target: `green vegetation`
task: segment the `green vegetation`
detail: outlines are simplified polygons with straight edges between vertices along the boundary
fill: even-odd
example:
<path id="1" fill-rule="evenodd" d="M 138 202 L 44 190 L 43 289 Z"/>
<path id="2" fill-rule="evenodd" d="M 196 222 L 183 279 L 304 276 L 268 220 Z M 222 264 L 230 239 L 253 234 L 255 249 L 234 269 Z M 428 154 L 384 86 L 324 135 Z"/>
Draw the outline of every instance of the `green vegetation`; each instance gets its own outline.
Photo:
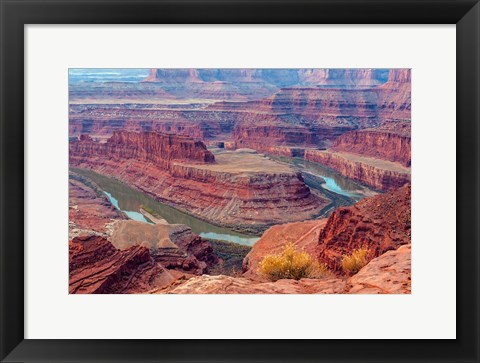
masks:
<path id="1" fill-rule="evenodd" d="M 361 268 L 365 266 L 373 257 L 373 253 L 366 247 L 362 247 L 353 251 L 350 255 L 344 256 L 341 263 L 343 271 L 348 275 L 353 275 L 359 272 Z"/>
<path id="2" fill-rule="evenodd" d="M 222 241 L 209 239 L 208 242 L 211 244 L 215 254 L 223 260 L 223 265 L 216 268 L 209 272 L 213 275 L 218 274 L 224 274 L 228 275 L 233 276 L 241 274 L 242 270 L 242 263 L 244 258 L 250 251 L 252 247 L 231 242 Z"/>
<path id="3" fill-rule="evenodd" d="M 264 257 L 260 264 L 260 272 L 270 280 L 272 281 L 276 281 L 280 279 L 293 279 L 298 280 L 302 278 L 319 278 L 324 277 L 327 273 L 327 267 L 312 258 L 309 254 L 297 250 L 295 246 L 291 243 L 285 245 L 283 251 L 279 254 L 271 254 Z"/>

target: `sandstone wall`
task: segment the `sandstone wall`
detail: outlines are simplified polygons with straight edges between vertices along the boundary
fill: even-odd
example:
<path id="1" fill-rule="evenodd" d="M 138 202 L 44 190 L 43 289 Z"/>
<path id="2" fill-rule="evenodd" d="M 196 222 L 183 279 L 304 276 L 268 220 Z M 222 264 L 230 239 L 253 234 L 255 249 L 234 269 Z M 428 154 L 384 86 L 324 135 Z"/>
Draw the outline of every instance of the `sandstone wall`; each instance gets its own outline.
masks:
<path id="1" fill-rule="evenodd" d="M 82 135 L 79 141 L 70 142 L 70 155 L 77 156 L 95 157 L 93 156 L 121 159 L 121 160 L 130 159 L 155 163 L 162 168 L 167 168 L 172 160 L 182 160 L 190 162 L 207 163 L 211 163 L 215 162 L 214 156 L 201 141 L 195 141 L 192 139 L 184 136 L 151 132 L 136 133 L 123 131 L 116 131 L 111 138 L 108 139 L 106 143 L 95 142 L 88 136 Z"/>
<path id="2" fill-rule="evenodd" d="M 183 137 L 161 138 L 162 141 L 169 140 L 173 142 L 160 145 L 153 141 L 141 137 L 137 140 L 135 135 L 126 136 L 127 132 L 114 135 L 107 143 L 103 144 L 87 139 L 71 143 L 70 154 L 70 165 L 93 170 L 102 174 L 112 176 L 146 193 L 159 200 L 200 218 L 221 225 L 230 226 L 239 230 L 257 232 L 273 224 L 296 220 L 302 220 L 315 217 L 328 202 L 312 194 L 304 182 L 300 173 L 294 172 L 225 172 L 202 167 L 202 162 L 210 161 L 213 155 L 202 146 L 189 141 L 183 142 Z M 156 154 L 150 155 L 146 152 L 148 145 Z M 140 146 L 133 146 L 134 140 L 140 141 Z M 163 161 L 162 154 L 169 159 Z"/>
<path id="3" fill-rule="evenodd" d="M 334 151 L 342 151 L 364 155 L 387 160 L 394 162 L 398 162 L 407 167 L 411 165 L 411 139 L 409 135 L 402 135 L 392 132 L 380 130 L 364 130 L 360 131 L 354 131 L 348 132 L 337 138 L 330 149 Z"/>
<path id="4" fill-rule="evenodd" d="M 353 206 L 340 208 L 334 211 L 319 234 L 317 251 L 320 260 L 325 263 L 333 270 L 341 273 L 341 261 L 343 256 L 349 254 L 355 249 L 366 247 L 371 250 L 374 256 L 378 256 L 390 250 L 396 249 L 402 245 L 411 243 L 411 188 L 409 184 L 392 192 L 364 199 Z"/>
<path id="5" fill-rule="evenodd" d="M 349 178 L 371 187 L 377 190 L 386 191 L 400 187 L 410 182 L 410 174 L 387 170 L 364 163 L 349 160 L 333 153 L 316 150 L 305 150 L 305 159 L 311 161 L 320 163 L 337 171 L 341 174 Z"/>
<path id="6" fill-rule="evenodd" d="M 366 198 L 352 206 L 337 208 L 328 219 L 307 221 L 273 226 L 264 233 L 262 237 L 253 247 L 243 261 L 243 271 L 246 278 L 263 279 L 257 268 L 264 257 L 270 254 L 279 254 L 287 243 L 293 243 L 297 249 L 306 252 L 328 266 L 330 270 L 339 275 L 343 275 L 341 263 L 343 257 L 350 254 L 356 249 L 366 247 L 371 251 L 370 259 L 382 255 L 386 252 L 411 243 L 411 185 L 407 185 L 389 193 Z"/>
<path id="7" fill-rule="evenodd" d="M 69 244 L 69 293 L 73 294 L 144 293 L 152 289 L 167 285 L 173 281 L 172 275 L 153 259 L 146 247 L 136 245 L 124 250 L 116 249 L 106 238 L 99 236 L 85 236 L 74 238 Z"/>

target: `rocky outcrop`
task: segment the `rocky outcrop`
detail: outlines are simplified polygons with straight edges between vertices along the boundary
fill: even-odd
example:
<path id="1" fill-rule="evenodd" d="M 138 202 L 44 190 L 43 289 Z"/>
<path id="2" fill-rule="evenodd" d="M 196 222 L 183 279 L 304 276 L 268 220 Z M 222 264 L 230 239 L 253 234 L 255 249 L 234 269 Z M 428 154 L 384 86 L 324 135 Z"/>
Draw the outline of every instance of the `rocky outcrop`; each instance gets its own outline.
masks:
<path id="1" fill-rule="evenodd" d="M 385 293 L 394 294 L 411 294 L 411 244 L 400 247 L 396 250 L 389 251 L 371 261 L 355 275 L 348 280 L 349 285 L 349 293 L 363 294 L 368 293 L 376 293 L 381 294 Z"/>
<path id="2" fill-rule="evenodd" d="M 359 154 L 376 158 L 387 160 L 394 162 L 398 162 L 407 167 L 411 165 L 411 143 L 410 132 L 400 133 L 386 129 L 370 129 L 348 132 L 337 138 L 329 150 L 336 151 Z M 405 126 L 407 126 L 409 131 L 410 123 Z"/>
<path id="3" fill-rule="evenodd" d="M 186 294 L 338 294 L 345 293 L 347 284 L 345 280 L 336 278 L 322 279 L 302 279 L 298 281 L 294 280 L 279 280 L 275 282 L 261 282 L 241 277 L 234 277 L 222 275 L 214 276 L 204 275 L 189 279 L 185 282 L 172 285 L 166 288 L 151 291 L 151 293 Z"/>
<path id="4" fill-rule="evenodd" d="M 376 190 L 385 191 L 393 190 L 410 182 L 410 169 L 405 167 L 401 164 L 359 155 L 341 152 L 333 152 L 329 150 L 317 150 L 307 149 L 304 154 L 306 160 L 319 163 L 337 171 L 344 176 L 371 187 Z"/>
<path id="5" fill-rule="evenodd" d="M 174 269 L 194 274 L 200 274 L 208 272 L 209 269 L 218 264 L 219 259 L 214 253 L 211 245 L 206 241 L 201 239 L 198 235 L 194 234 L 188 226 L 179 224 L 149 224 L 132 220 L 116 222 L 112 228 L 113 230 L 109 239 L 115 247 L 123 250 L 135 246 L 143 246 L 148 248 L 153 258 L 158 262 L 168 269 Z"/>
<path id="6" fill-rule="evenodd" d="M 364 199 L 350 207 L 341 207 L 334 211 L 319 234 L 317 251 L 319 259 L 326 264 L 334 271 L 341 273 L 341 261 L 344 256 L 349 254 L 356 249 L 366 247 L 372 252 L 373 256 L 379 256 L 390 250 L 396 249 L 402 245 L 411 243 L 411 188 L 409 184 L 390 193 Z"/>
<path id="7" fill-rule="evenodd" d="M 333 69 L 304 69 L 300 76 L 302 84 L 313 84 L 318 86 L 331 87 L 371 87 L 385 83 L 388 76 L 388 69 L 351 68 L 347 69 L 335 68 Z"/>
<path id="8" fill-rule="evenodd" d="M 104 194 L 100 191 L 96 185 L 78 175 L 70 173 L 69 178 L 69 238 L 71 239 L 80 235 L 89 234 L 96 234 L 105 236 L 109 233 L 110 225 L 113 221 L 126 219 L 125 215 L 113 207 Z"/>
<path id="9" fill-rule="evenodd" d="M 379 95 L 377 103 L 380 116 L 387 120 L 411 120 L 411 69 L 390 69 L 387 82 L 378 87 Z"/>
<path id="10" fill-rule="evenodd" d="M 102 236 L 85 236 L 75 238 L 69 242 L 69 293 L 74 294 L 143 293 L 152 289 L 168 285 L 174 280 L 173 276 L 151 257 L 147 248 L 140 246 L 134 246 L 125 250 L 118 250 Z"/>
<path id="11" fill-rule="evenodd" d="M 162 168 L 168 169 L 171 161 L 184 161 L 202 163 L 212 163 L 216 160 L 213 155 L 201 141 L 195 141 L 189 137 L 170 134 L 164 134 L 152 132 L 147 132 L 137 133 L 122 131 L 116 131 L 105 143 L 95 142 L 87 135 L 82 135 L 78 141 L 70 142 L 70 155 L 77 157 L 95 157 L 112 158 L 122 160 L 134 159 L 138 161 L 151 162 Z"/>
<path id="12" fill-rule="evenodd" d="M 186 294 L 411 294 L 411 249 L 409 244 L 401 247 L 394 251 L 389 251 L 371 261 L 352 277 L 326 277 L 322 279 L 279 280 L 275 282 L 260 281 L 245 277 L 234 277 L 222 275 L 216 276 L 205 275 L 191 278 L 187 280 L 177 281 L 167 287 L 150 290 L 151 293 Z"/>
<path id="13" fill-rule="evenodd" d="M 258 271 L 259 264 L 266 255 L 273 254 L 277 254 L 281 252 L 286 244 L 293 243 L 297 248 L 315 256 L 317 252 L 319 234 L 321 230 L 325 225 L 326 219 L 321 220 L 317 220 L 284 224 L 274 226 L 265 231 L 261 238 L 255 243 L 251 250 L 244 259 L 242 268 L 244 275 L 253 278 L 258 278 L 260 274 Z"/>
<path id="14" fill-rule="evenodd" d="M 293 243 L 296 248 L 316 257 L 333 271 L 342 275 L 341 261 L 344 256 L 350 254 L 356 249 L 366 247 L 370 250 L 373 257 L 382 255 L 387 251 L 396 249 L 402 245 L 411 243 L 411 188 L 409 184 L 390 193 L 366 198 L 352 206 L 337 208 L 328 219 L 308 221 L 274 226 L 267 230 L 255 244 L 244 260 L 243 267 L 244 276 L 254 279 L 261 278 L 258 267 L 263 258 L 267 255 L 280 253 L 286 244 Z"/>
<path id="15" fill-rule="evenodd" d="M 237 148 L 251 148 L 260 151 L 265 151 L 271 148 L 292 145 L 315 145 L 313 133 L 307 128 L 299 125 L 291 125 L 279 123 L 270 124 L 264 123 L 266 124 L 250 124 L 238 125 L 234 130 L 233 135 Z"/>
<path id="16" fill-rule="evenodd" d="M 406 84 L 410 84 L 411 82 L 411 69 L 391 69 L 389 72 L 387 80 L 387 84 L 398 83 Z"/>
<path id="17" fill-rule="evenodd" d="M 178 224 L 169 224 L 165 221 L 149 216 L 159 224 L 150 224 L 133 220 L 128 220 L 124 214 L 113 207 L 98 186 L 91 181 L 75 173 L 71 173 L 69 180 L 69 241 L 78 237 L 77 242 L 90 239 L 96 236 L 104 238 L 112 243 L 112 247 L 122 252 L 136 246 L 146 247 L 155 261 L 161 264 L 162 268 L 193 274 L 207 273 L 210 269 L 217 266 L 220 262 L 210 243 L 193 233 L 189 226 Z"/>
<path id="18" fill-rule="evenodd" d="M 271 137 L 267 134 L 264 143 L 270 147 L 278 146 L 306 147 L 311 145 L 323 147 L 346 131 L 380 126 L 385 121 L 410 120 L 410 69 L 277 69 L 154 69 L 143 83 L 95 83 L 87 87 L 82 83 L 70 85 L 70 136 L 77 136 L 83 133 L 98 137 L 110 137 L 115 130 L 172 132 L 206 140 L 232 141 L 234 128 L 240 135 L 242 128 L 270 126 Z M 255 142 L 263 137 L 261 127 L 251 134 L 259 134 L 250 146 L 248 138 L 241 137 L 236 140 L 245 147 L 259 147 L 263 144 Z M 107 99 L 112 98 L 116 102 L 88 103 L 89 100 Z M 288 139 L 291 132 L 298 134 L 290 144 Z M 118 98 L 129 105 L 119 105 Z M 219 101 L 211 105 L 211 100 Z M 176 98 L 179 103 L 171 102 Z M 159 105 L 159 100 L 165 102 Z"/>

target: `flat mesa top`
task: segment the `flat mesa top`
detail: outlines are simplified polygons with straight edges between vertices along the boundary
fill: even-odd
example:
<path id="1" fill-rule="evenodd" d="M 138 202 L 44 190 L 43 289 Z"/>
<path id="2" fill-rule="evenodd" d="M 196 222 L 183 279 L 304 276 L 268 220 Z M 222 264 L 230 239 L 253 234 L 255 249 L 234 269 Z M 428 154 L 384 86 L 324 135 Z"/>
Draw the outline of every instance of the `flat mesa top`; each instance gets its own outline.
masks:
<path id="1" fill-rule="evenodd" d="M 209 170 L 217 172 L 222 172 L 238 174 L 259 173 L 265 174 L 278 173 L 294 173 L 293 169 L 286 164 L 271 160 L 263 155 L 255 152 L 243 151 L 222 151 L 220 152 L 214 152 L 216 162 L 213 164 L 190 164 L 180 163 L 183 165 L 187 165 L 194 168 Z"/>
<path id="2" fill-rule="evenodd" d="M 374 167 L 383 169 L 389 171 L 407 174 L 411 174 L 411 169 L 402 165 L 399 163 L 365 156 L 343 152 L 331 152 L 326 150 L 320 152 L 338 156 L 353 162 L 358 162 L 373 166 Z"/>

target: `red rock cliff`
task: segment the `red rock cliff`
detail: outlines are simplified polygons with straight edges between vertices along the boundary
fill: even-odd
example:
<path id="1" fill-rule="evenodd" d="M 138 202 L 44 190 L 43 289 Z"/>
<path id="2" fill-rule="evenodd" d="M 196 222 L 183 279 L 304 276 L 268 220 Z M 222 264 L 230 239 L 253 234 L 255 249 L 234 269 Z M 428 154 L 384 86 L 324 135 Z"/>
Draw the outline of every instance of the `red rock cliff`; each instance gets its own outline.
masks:
<path id="1" fill-rule="evenodd" d="M 407 185 L 387 194 L 366 198 L 351 207 L 343 207 L 338 209 L 329 217 L 325 226 L 321 231 L 318 240 L 318 255 L 320 260 L 336 271 L 341 272 L 341 262 L 343 255 L 350 254 L 353 250 L 363 247 L 368 247 L 376 257 L 390 250 L 396 249 L 401 245 L 411 243 L 411 185 Z"/>
<path id="2" fill-rule="evenodd" d="M 133 246 L 125 250 L 117 250 L 108 240 L 100 236 L 83 236 L 74 238 L 69 244 L 69 292 L 77 294 L 138 293 L 143 293 L 154 288 L 166 285 L 175 279 L 159 264 L 154 261 L 146 247 L 138 246 Z"/>
<path id="3" fill-rule="evenodd" d="M 409 134 L 402 134 L 380 129 L 372 129 L 370 130 L 352 131 L 344 134 L 337 138 L 330 149 L 334 151 L 341 151 L 359 154 L 387 160 L 394 162 L 398 162 L 407 167 L 411 165 L 411 139 Z"/>
<path id="4" fill-rule="evenodd" d="M 349 178 L 371 187 L 377 190 L 386 191 L 392 190 L 402 186 L 410 182 L 410 170 L 402 166 L 401 164 L 359 156 L 353 154 L 339 153 L 317 150 L 305 150 L 305 159 L 311 161 L 319 163 L 335 170 L 341 174 Z"/>
<path id="5" fill-rule="evenodd" d="M 409 184 L 405 186 L 387 194 L 366 198 L 353 206 L 339 208 L 327 219 L 277 225 L 267 230 L 245 258 L 243 262 L 244 276 L 252 278 L 262 277 L 258 269 L 259 264 L 266 255 L 280 253 L 287 243 L 293 243 L 297 248 L 313 256 L 317 256 L 320 261 L 327 264 L 329 268 L 337 273 L 342 275 L 341 264 L 342 257 L 349 254 L 356 249 L 366 247 L 372 251 L 371 257 L 379 256 L 390 250 L 396 250 L 402 245 L 411 244 L 411 189 Z"/>
<path id="6" fill-rule="evenodd" d="M 108 139 L 106 143 L 95 142 L 88 136 L 82 135 L 79 141 L 74 141 L 70 143 L 70 154 L 74 156 L 86 156 L 90 157 L 97 156 L 124 160 L 129 159 L 152 162 L 163 168 L 168 168 L 170 161 L 176 160 L 203 163 L 213 163 L 215 160 L 214 156 L 201 141 L 195 141 L 189 137 L 177 135 L 151 132 L 144 132 L 140 133 L 121 131 L 116 131 L 111 138 Z"/>
<path id="7" fill-rule="evenodd" d="M 188 213 L 220 225 L 230 226 L 239 230 L 257 232 L 273 224 L 296 220 L 303 220 L 315 217 L 328 202 L 324 199 L 311 193 L 300 174 L 283 165 L 269 160 L 259 155 L 236 153 L 217 155 L 217 161 L 212 163 L 213 156 L 202 143 L 195 143 L 184 137 L 160 138 L 164 143 L 157 143 L 158 134 L 141 134 L 117 133 L 106 143 L 95 142 L 85 136 L 79 141 L 71 142 L 70 153 L 70 165 L 93 170 L 102 174 L 112 176 L 163 202 L 174 206 Z M 144 135 L 152 135 L 153 140 Z M 161 159 L 164 154 L 167 160 Z M 141 135 L 137 143 L 137 135 Z M 151 154 L 145 150 L 151 150 Z M 180 140 L 178 144 L 173 143 Z"/>

